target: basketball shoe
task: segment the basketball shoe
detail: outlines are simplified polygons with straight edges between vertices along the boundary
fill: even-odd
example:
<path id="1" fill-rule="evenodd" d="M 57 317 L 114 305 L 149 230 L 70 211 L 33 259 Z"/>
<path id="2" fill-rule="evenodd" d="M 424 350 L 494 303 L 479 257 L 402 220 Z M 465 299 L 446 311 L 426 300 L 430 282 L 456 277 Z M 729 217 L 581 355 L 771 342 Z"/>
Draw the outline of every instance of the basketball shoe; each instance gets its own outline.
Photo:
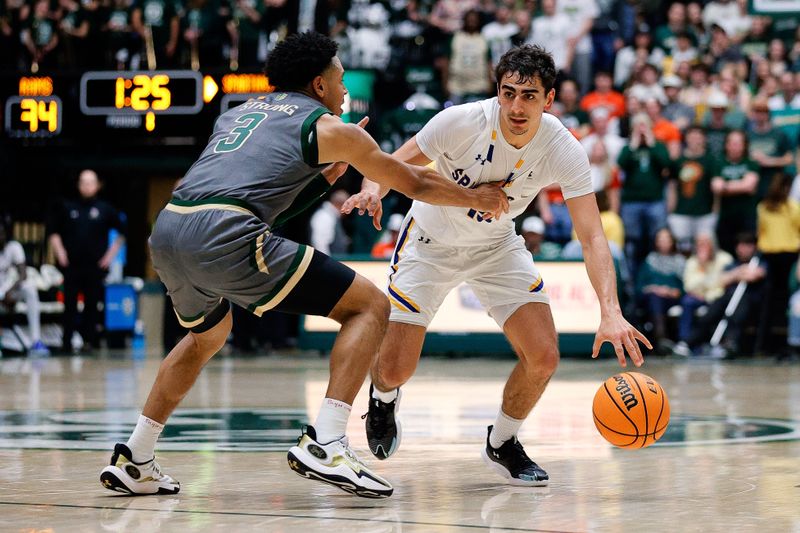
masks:
<path id="1" fill-rule="evenodd" d="M 333 485 L 347 492 L 366 498 L 387 498 L 394 492 L 390 483 L 373 472 L 360 460 L 350 447 L 346 436 L 325 444 L 316 441 L 316 432 L 312 426 L 307 425 L 296 446 L 290 448 L 287 457 L 290 468 L 301 476 Z"/>
<path id="2" fill-rule="evenodd" d="M 110 490 L 135 495 L 158 494 L 177 494 L 180 489 L 180 483 L 166 474 L 162 473 L 159 465 L 155 462 L 155 458 L 142 463 L 137 463 L 132 460 L 132 453 L 126 444 L 116 443 L 111 459 L 110 465 L 105 467 L 101 473 L 100 480 L 104 487 Z"/>
<path id="3" fill-rule="evenodd" d="M 509 481 L 510 485 L 527 486 L 547 486 L 550 478 L 544 470 L 528 457 L 523 447 L 516 437 L 506 441 L 498 448 L 492 448 L 489 439 L 493 426 L 489 425 L 487 434 L 486 445 L 482 452 L 482 456 L 487 465 Z"/>
<path id="4" fill-rule="evenodd" d="M 372 397 L 373 388 L 370 384 L 369 397 L 369 407 L 366 416 L 366 434 L 370 450 L 375 457 L 382 460 L 391 456 L 398 449 L 402 436 L 402 428 L 398 414 L 401 392 L 398 387 L 397 396 L 392 402 L 386 403 Z"/>

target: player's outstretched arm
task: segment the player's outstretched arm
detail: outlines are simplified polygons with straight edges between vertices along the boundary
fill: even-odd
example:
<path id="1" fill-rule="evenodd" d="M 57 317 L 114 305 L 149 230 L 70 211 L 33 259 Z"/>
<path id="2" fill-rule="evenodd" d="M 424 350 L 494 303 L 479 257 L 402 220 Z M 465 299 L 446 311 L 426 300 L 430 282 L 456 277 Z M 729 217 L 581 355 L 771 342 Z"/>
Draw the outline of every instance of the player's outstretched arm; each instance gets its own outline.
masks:
<path id="1" fill-rule="evenodd" d="M 359 215 L 363 215 L 365 211 L 373 218 L 373 224 L 376 229 L 381 230 L 380 222 L 382 215 L 382 205 L 381 201 L 391 189 L 387 186 L 383 186 L 365 177 L 362 182 L 362 188 L 360 192 L 351 196 L 342 207 L 342 213 L 348 214 L 357 208 Z M 432 162 L 420 149 L 414 136 L 405 143 L 397 150 L 392 155 L 400 161 L 414 165 L 427 166 Z"/>
<path id="2" fill-rule="evenodd" d="M 383 187 L 393 189 L 413 199 L 417 199 L 435 205 L 440 205 L 473 208 L 499 214 L 508 212 L 508 198 L 498 186 L 484 185 L 470 190 L 457 185 L 430 168 L 406 164 L 380 150 L 379 146 L 364 130 L 354 125 L 345 124 L 337 117 L 326 115 L 319 118 L 317 123 L 318 159 L 320 163 L 343 161 L 352 165 L 367 178 Z"/>
<path id="3" fill-rule="evenodd" d="M 566 200 L 574 228 L 581 243 L 586 267 L 590 280 L 599 300 L 601 309 L 601 321 L 594 341 L 592 357 L 596 358 L 603 343 L 611 342 L 621 366 L 626 367 L 625 352 L 637 367 L 643 364 L 643 356 L 637 340 L 652 350 L 649 340 L 623 317 L 617 296 L 616 274 L 607 240 L 603 231 L 594 193 L 584 195 Z"/>

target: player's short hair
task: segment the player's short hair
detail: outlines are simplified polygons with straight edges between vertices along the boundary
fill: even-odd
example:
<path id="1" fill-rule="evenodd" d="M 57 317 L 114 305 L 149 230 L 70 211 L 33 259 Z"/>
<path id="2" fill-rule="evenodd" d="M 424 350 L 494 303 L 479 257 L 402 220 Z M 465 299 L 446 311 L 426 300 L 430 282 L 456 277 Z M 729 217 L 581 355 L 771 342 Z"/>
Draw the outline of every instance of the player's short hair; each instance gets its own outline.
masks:
<path id="1" fill-rule="evenodd" d="M 518 83 L 526 83 L 538 77 L 547 94 L 554 86 L 557 73 L 552 55 L 539 45 L 523 45 L 511 49 L 502 56 L 495 69 L 495 78 L 498 83 L 509 73 L 516 73 Z"/>
<path id="2" fill-rule="evenodd" d="M 291 35 L 277 45 L 267 58 L 265 71 L 271 84 L 279 91 L 296 91 L 304 88 L 316 77 L 322 74 L 331 64 L 333 57 L 337 54 L 338 44 L 326 36 L 312 31 Z"/>

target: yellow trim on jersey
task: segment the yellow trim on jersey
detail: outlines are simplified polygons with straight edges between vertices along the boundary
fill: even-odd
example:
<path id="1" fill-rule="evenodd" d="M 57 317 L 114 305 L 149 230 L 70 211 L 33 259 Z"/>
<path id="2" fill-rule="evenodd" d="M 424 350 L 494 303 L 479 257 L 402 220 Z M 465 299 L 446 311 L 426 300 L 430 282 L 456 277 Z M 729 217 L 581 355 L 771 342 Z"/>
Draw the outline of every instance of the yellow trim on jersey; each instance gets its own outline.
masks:
<path id="1" fill-rule="evenodd" d="M 402 311 L 406 312 L 410 311 L 405 307 L 403 306 L 395 300 L 390 296 L 388 298 L 390 303 Z"/>
<path id="2" fill-rule="evenodd" d="M 253 213 L 249 210 L 239 206 L 219 203 L 219 204 L 214 203 L 191 206 L 179 206 L 169 202 L 164 209 L 170 211 L 181 214 L 189 214 L 211 209 L 218 210 L 232 211 L 253 216 Z"/>
<path id="3" fill-rule="evenodd" d="M 266 265 L 262 247 L 264 243 L 265 237 L 270 232 L 266 232 L 258 236 L 256 240 L 255 261 L 259 271 L 265 274 L 269 274 L 268 268 Z"/>
<path id="4" fill-rule="evenodd" d="M 295 287 L 299 282 L 305 273 L 310 263 L 314 253 L 314 249 L 310 246 L 306 246 L 304 255 L 294 273 L 274 298 L 264 304 L 257 307 L 252 311 L 255 315 L 260 317 L 264 312 L 277 306 Z"/>
<path id="5" fill-rule="evenodd" d="M 420 312 L 419 305 L 412 299 L 399 290 L 394 284 L 390 283 L 389 286 L 390 294 L 395 298 L 412 309 L 404 309 L 407 310 L 412 310 L 418 313 Z M 392 291 L 395 294 L 391 294 Z"/>

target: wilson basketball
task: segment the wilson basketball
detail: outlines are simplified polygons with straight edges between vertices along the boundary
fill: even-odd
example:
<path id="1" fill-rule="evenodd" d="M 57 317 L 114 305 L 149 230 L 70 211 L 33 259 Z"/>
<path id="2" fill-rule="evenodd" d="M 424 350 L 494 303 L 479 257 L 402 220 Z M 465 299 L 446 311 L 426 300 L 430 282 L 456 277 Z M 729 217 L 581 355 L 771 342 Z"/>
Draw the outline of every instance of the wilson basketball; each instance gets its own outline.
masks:
<path id="1" fill-rule="evenodd" d="M 668 398 L 664 390 L 652 377 L 636 372 L 624 372 L 611 377 L 604 382 L 595 395 L 593 403 L 593 420 L 600 434 L 612 445 L 622 448 L 643 448 L 655 443 L 664 433 L 670 420 L 670 410 Z"/>

